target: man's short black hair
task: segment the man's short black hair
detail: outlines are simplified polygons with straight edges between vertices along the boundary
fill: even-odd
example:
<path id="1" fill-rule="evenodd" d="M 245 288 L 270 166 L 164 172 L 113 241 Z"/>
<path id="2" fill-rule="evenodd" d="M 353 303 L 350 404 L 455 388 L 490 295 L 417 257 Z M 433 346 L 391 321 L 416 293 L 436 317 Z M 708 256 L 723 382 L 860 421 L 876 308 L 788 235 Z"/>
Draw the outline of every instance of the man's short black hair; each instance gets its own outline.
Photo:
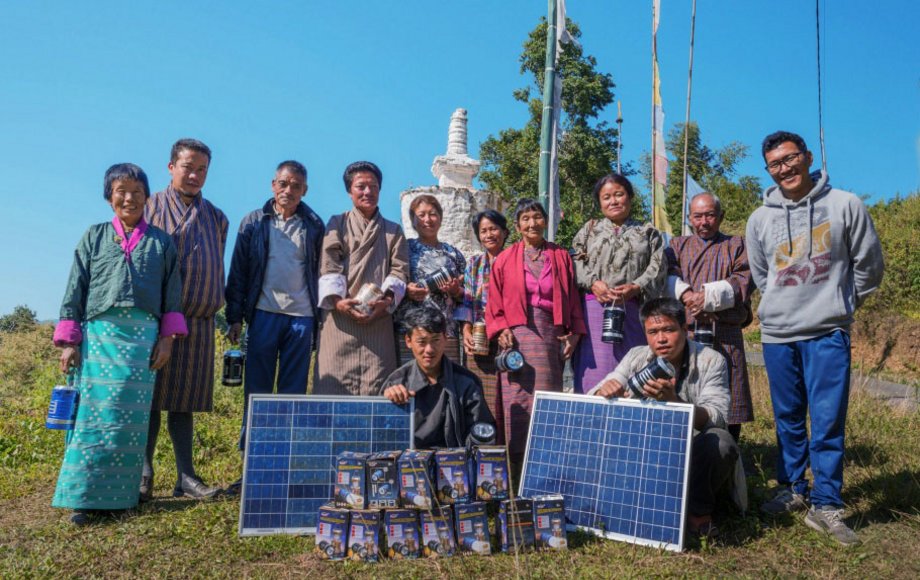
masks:
<path id="1" fill-rule="evenodd" d="M 667 297 L 651 299 L 643 305 L 640 310 L 640 322 L 644 325 L 647 319 L 657 316 L 667 317 L 678 322 L 679 326 L 684 327 L 686 324 L 686 314 L 684 306 L 678 300 Z"/>
<path id="2" fill-rule="evenodd" d="M 170 163 L 175 163 L 177 160 L 180 153 L 185 150 L 191 150 L 205 155 L 208 159 L 209 165 L 211 161 L 211 151 L 209 147 L 200 140 L 189 138 L 184 138 L 176 141 L 172 147 L 170 157 Z"/>
<path id="3" fill-rule="evenodd" d="M 493 209 L 487 209 L 480 212 L 472 219 L 472 228 L 477 241 L 481 242 L 479 234 L 479 230 L 482 219 L 487 219 L 496 225 L 505 232 L 506 239 L 510 232 L 509 231 L 507 225 L 507 220 L 505 216 L 499 212 Z"/>
<path id="4" fill-rule="evenodd" d="M 303 164 L 295 160 L 284 160 L 276 167 L 276 173 L 280 172 L 284 169 L 287 169 L 291 172 L 300 175 L 306 182 L 307 178 L 307 170 Z"/>
<path id="5" fill-rule="evenodd" d="M 360 161 L 349 164 L 346 168 L 343 175 L 343 180 L 345 185 L 346 191 L 350 192 L 350 188 L 355 175 L 360 172 L 368 172 L 373 174 L 377 178 L 378 186 L 382 188 L 382 172 L 376 164 L 368 161 Z"/>
<path id="6" fill-rule="evenodd" d="M 805 141 L 801 136 L 795 133 L 784 131 L 777 131 L 764 138 L 762 145 L 762 155 L 765 159 L 766 153 L 778 147 L 785 142 L 791 142 L 795 144 L 800 151 L 804 153 L 808 151 Z"/>
<path id="7" fill-rule="evenodd" d="M 433 334 L 437 334 L 446 333 L 447 321 L 445 316 L 440 309 L 432 305 L 425 304 L 411 310 L 403 317 L 403 328 L 405 328 L 407 336 L 411 336 L 415 329 L 421 329 Z"/>
<path id="8" fill-rule="evenodd" d="M 111 202 L 112 192 L 112 188 L 115 181 L 128 179 L 140 182 L 144 186 L 145 198 L 149 198 L 150 192 L 148 178 L 145 172 L 137 165 L 130 163 L 120 163 L 111 166 L 105 173 L 104 182 L 104 199 Z"/>

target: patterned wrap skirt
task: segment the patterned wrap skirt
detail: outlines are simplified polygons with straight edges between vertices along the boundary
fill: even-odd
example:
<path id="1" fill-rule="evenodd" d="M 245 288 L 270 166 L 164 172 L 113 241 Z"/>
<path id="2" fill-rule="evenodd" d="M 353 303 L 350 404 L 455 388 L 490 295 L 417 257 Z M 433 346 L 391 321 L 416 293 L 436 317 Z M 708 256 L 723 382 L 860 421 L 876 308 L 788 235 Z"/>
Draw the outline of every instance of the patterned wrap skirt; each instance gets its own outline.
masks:
<path id="1" fill-rule="evenodd" d="M 482 385 L 483 397 L 495 420 L 496 428 L 496 445 L 505 445 L 505 429 L 504 412 L 501 388 L 499 384 L 499 376 L 494 361 L 499 352 L 496 340 L 491 340 L 489 344 L 490 351 L 488 355 L 468 355 L 464 351 L 465 367 L 477 376 L 480 380 Z"/>
<path id="2" fill-rule="evenodd" d="M 78 377 L 79 402 L 75 428 L 68 432 L 63 461 L 52 503 L 53 507 L 76 509 L 127 509 L 137 506 L 155 377 L 155 372 L 149 369 L 151 353 L 157 339 L 159 323 L 153 315 L 136 308 L 113 308 L 84 324 L 84 338 L 81 348 L 81 364 Z"/>
<path id="3" fill-rule="evenodd" d="M 754 421 L 754 415 L 742 330 L 739 326 L 733 326 L 717 323 L 716 327 L 714 348 L 724 356 L 728 362 L 729 378 L 731 393 L 731 404 L 726 421 L 730 425 Z"/>
<path id="4" fill-rule="evenodd" d="M 201 318 L 186 317 L 189 335 L 180 340 L 176 340 L 173 345 L 172 355 L 167 365 L 158 371 L 152 410 L 157 411 L 196 412 L 208 412 L 212 410 L 215 367 L 215 317 Z"/>
<path id="5" fill-rule="evenodd" d="M 508 446 L 509 458 L 514 462 L 520 462 L 524 457 L 535 390 L 563 392 L 563 372 L 564 364 L 559 336 L 565 335 L 564 330 L 553 324 L 553 314 L 528 305 L 528 325 L 513 327 L 513 332 L 517 348 L 523 356 L 525 363 L 522 369 L 516 372 L 499 373 L 505 425 L 505 439 Z"/>
<path id="6" fill-rule="evenodd" d="M 573 385 L 575 393 L 586 393 L 612 372 L 630 349 L 647 344 L 643 327 L 639 319 L 639 305 L 637 300 L 633 299 L 626 302 L 625 308 L 626 312 L 624 324 L 624 342 L 617 344 L 603 343 L 602 337 L 604 305 L 597 301 L 593 294 L 586 294 L 583 304 L 587 334 L 580 340 L 573 357 L 574 380 Z"/>

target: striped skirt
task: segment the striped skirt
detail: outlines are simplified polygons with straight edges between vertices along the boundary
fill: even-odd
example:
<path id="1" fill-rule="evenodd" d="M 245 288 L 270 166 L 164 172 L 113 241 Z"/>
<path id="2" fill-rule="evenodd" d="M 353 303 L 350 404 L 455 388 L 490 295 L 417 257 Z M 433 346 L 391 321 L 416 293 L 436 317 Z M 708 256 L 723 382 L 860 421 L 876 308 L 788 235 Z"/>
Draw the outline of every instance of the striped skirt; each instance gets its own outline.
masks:
<path id="1" fill-rule="evenodd" d="M 85 324 L 78 383 L 80 396 L 75 428 L 68 433 L 64 457 L 52 503 L 53 507 L 76 509 L 128 509 L 137 505 L 154 383 L 155 373 L 149 369 L 151 351 L 157 339 L 159 323 L 153 315 L 136 308 L 113 308 Z"/>
<path id="2" fill-rule="evenodd" d="M 174 341 L 172 355 L 167 365 L 158 371 L 152 409 L 156 411 L 199 412 L 207 412 L 212 410 L 215 367 L 215 317 L 203 318 L 186 317 L 189 334 L 182 339 Z"/>
<path id="3" fill-rule="evenodd" d="M 626 314 L 624 324 L 624 342 L 619 344 L 611 344 L 602 342 L 602 333 L 604 306 L 596 300 L 593 294 L 586 294 L 583 304 L 587 335 L 582 337 L 573 356 L 574 382 L 574 393 L 585 393 L 602 381 L 609 373 L 613 371 L 631 348 L 647 344 L 643 328 L 639 318 L 639 305 L 636 299 L 627 301 L 625 306 Z"/>
<path id="4" fill-rule="evenodd" d="M 725 356 L 728 363 L 730 390 L 731 388 L 731 405 L 726 421 L 729 425 L 754 421 L 754 415 L 742 331 L 740 327 L 716 324 L 715 349 Z"/>
<path id="5" fill-rule="evenodd" d="M 488 355 L 471 355 L 464 353 L 465 367 L 476 375 L 481 381 L 484 399 L 495 420 L 496 428 L 496 445 L 505 445 L 505 431 L 504 412 L 501 389 L 499 383 L 499 375 L 495 366 L 494 360 L 498 353 L 497 341 L 493 339 L 490 343 L 490 351 Z"/>
<path id="6" fill-rule="evenodd" d="M 528 306 L 528 325 L 512 328 L 517 348 L 526 360 L 523 368 L 518 372 L 499 373 L 499 380 L 502 390 L 501 394 L 505 427 L 505 439 L 508 446 L 509 458 L 514 462 L 521 462 L 525 451 L 535 390 L 562 392 L 564 363 L 561 353 L 561 344 L 558 337 L 566 333 L 553 324 L 552 314 L 541 309 Z"/>

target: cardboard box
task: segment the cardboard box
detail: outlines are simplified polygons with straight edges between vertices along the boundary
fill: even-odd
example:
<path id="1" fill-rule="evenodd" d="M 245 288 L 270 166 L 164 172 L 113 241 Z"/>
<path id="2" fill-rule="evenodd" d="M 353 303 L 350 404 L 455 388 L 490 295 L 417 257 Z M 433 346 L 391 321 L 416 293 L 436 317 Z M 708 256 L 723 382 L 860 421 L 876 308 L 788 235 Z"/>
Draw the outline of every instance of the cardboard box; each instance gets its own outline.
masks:
<path id="1" fill-rule="evenodd" d="M 421 555 L 421 537 L 418 511 L 408 509 L 389 509 L 384 512 L 384 521 L 388 547 L 387 554 L 390 559 L 415 559 Z"/>
<path id="2" fill-rule="evenodd" d="M 470 467 L 470 456 L 465 448 L 451 448 L 449 449 L 438 449 L 435 453 L 435 461 L 437 474 L 436 493 L 440 504 L 462 504 L 471 502 Z"/>
<path id="3" fill-rule="evenodd" d="M 348 539 L 348 555 L 349 559 L 367 562 L 378 562 L 380 557 L 381 513 L 377 510 L 352 510 L 351 514 Z"/>
<path id="4" fill-rule="evenodd" d="M 533 500 L 519 498 L 512 500 L 505 500 L 500 503 L 498 523 L 500 545 L 503 552 L 534 548 Z"/>
<path id="5" fill-rule="evenodd" d="M 375 453 L 369 456 L 366 463 L 367 504 L 368 508 L 394 508 L 398 506 L 399 500 L 399 482 L 397 464 L 401 451 L 388 451 Z"/>
<path id="6" fill-rule="evenodd" d="M 535 543 L 536 547 L 542 549 L 567 549 L 567 542 L 566 525 L 564 507 L 564 497 L 560 495 L 547 495 L 532 498 L 533 504 L 534 529 Z"/>
<path id="7" fill-rule="evenodd" d="M 457 544 L 460 551 L 473 553 L 481 555 L 491 555 L 491 541 L 488 521 L 487 504 L 483 502 L 467 503 L 454 506 L 456 525 Z"/>
<path id="8" fill-rule="evenodd" d="M 433 485 L 436 479 L 434 467 L 434 452 L 427 450 L 408 450 L 403 452 L 398 461 L 398 467 L 400 491 L 400 502 L 402 507 L 425 510 L 431 508 L 433 504 L 434 492 Z"/>
<path id="9" fill-rule="evenodd" d="M 507 453 L 506 447 L 496 446 L 482 446 L 474 448 L 473 463 L 475 471 L 476 487 L 476 499 L 483 501 L 509 499 L 509 487 Z"/>
<path id="10" fill-rule="evenodd" d="M 349 529 L 350 512 L 346 509 L 338 508 L 330 504 L 319 508 L 315 539 L 316 551 L 321 559 L 342 560 L 346 557 L 346 541 Z"/>
<path id="11" fill-rule="evenodd" d="M 423 555 L 434 558 L 453 556 L 456 551 L 456 543 L 453 530 L 454 526 L 451 506 L 442 506 L 419 512 L 422 531 Z"/>
<path id="12" fill-rule="evenodd" d="M 333 494 L 333 498 L 336 506 L 357 509 L 366 509 L 366 476 L 365 471 L 368 454 L 348 451 L 339 454 L 336 461 L 336 471 Z"/>

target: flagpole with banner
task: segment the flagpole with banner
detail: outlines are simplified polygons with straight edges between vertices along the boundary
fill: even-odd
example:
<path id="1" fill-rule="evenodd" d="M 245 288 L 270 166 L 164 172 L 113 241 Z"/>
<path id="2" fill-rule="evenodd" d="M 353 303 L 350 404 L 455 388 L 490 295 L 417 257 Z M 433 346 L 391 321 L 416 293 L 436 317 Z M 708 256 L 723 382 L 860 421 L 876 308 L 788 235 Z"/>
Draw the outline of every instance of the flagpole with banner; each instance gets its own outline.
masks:
<path id="1" fill-rule="evenodd" d="M 653 225 L 662 232 L 672 236 L 673 232 L 665 210 L 665 196 L 667 177 L 668 163 L 663 135 L 664 115 L 660 91 L 660 83 L 657 53 L 657 34 L 660 12 L 660 0 L 653 0 L 652 66 L 653 70 L 652 158 L 652 187 Z"/>

